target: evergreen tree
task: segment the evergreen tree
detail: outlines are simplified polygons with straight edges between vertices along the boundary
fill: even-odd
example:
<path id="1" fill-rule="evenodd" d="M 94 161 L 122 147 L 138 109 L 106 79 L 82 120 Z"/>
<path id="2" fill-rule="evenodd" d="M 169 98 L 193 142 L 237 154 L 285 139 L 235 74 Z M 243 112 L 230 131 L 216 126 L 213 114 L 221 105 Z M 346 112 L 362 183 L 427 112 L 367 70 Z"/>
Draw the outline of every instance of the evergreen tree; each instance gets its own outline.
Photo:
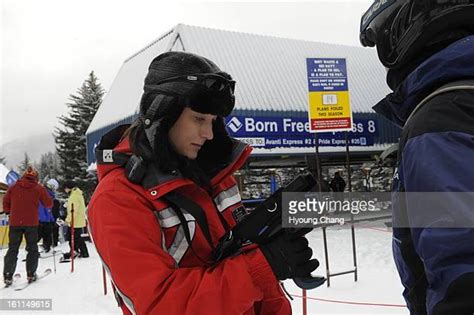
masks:
<path id="1" fill-rule="evenodd" d="M 54 134 L 56 145 L 56 149 L 60 163 L 60 172 L 58 179 L 60 183 L 69 180 L 73 181 L 83 190 L 86 200 L 90 198 L 97 183 L 96 175 L 87 172 L 86 142 L 85 134 L 92 120 L 102 101 L 104 91 L 93 71 L 92 71 L 79 89 L 75 95 L 70 95 L 67 105 L 69 111 L 67 115 L 59 117 L 59 121 L 62 126 L 56 128 Z"/>
<path id="2" fill-rule="evenodd" d="M 53 178 L 58 179 L 60 172 L 60 167 L 59 156 L 55 153 L 50 152 L 41 155 L 40 162 L 36 166 L 37 171 L 38 169 L 40 182 L 44 182 L 48 179 Z"/>
<path id="3" fill-rule="evenodd" d="M 0 163 L 4 165 L 6 165 L 6 161 L 5 157 L 0 155 Z"/>
<path id="4" fill-rule="evenodd" d="M 25 151 L 24 156 L 24 158 L 18 167 L 17 166 L 20 175 L 24 173 L 27 168 L 27 167 L 32 165 L 32 162 L 27 153 Z"/>

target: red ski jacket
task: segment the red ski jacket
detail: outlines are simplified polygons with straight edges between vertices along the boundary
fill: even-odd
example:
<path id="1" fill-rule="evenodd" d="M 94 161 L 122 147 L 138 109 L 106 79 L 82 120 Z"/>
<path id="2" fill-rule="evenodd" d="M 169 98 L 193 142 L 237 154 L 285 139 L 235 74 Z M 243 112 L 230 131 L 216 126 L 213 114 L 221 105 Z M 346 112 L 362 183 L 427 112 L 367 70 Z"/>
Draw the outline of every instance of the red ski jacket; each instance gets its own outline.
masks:
<path id="1" fill-rule="evenodd" d="M 52 200 L 44 187 L 40 185 L 34 177 L 25 176 L 18 180 L 13 186 L 9 188 L 3 200 L 3 208 L 5 213 L 10 214 L 9 225 L 12 226 L 39 226 L 39 214 L 38 210 L 40 202 L 42 203 L 45 208 L 51 208 L 53 204 Z"/>
<path id="2" fill-rule="evenodd" d="M 111 160 L 117 152 L 131 154 L 127 138 L 112 150 L 102 150 L 109 163 L 98 164 L 97 169 L 100 182 L 89 205 L 88 212 L 89 227 L 94 243 L 114 285 L 116 294 L 124 314 L 159 314 L 176 315 L 191 314 L 195 315 L 240 314 L 282 315 L 291 314 L 291 307 L 269 265 L 259 249 L 255 248 L 235 257 L 228 258 L 213 266 L 207 264 L 211 259 L 211 247 L 195 218 L 183 209 L 183 213 L 191 239 L 192 247 L 188 245 L 181 221 L 163 196 L 171 191 L 175 191 L 192 200 L 204 210 L 214 247 L 229 227 L 236 225 L 234 217 L 241 215 L 242 205 L 238 188 L 232 174 L 243 165 L 252 150 L 241 142 L 234 150 L 234 160 L 211 180 L 212 192 L 205 191 L 187 178 L 168 176 L 159 180 L 160 184 L 148 189 L 128 181 L 122 164 Z"/>

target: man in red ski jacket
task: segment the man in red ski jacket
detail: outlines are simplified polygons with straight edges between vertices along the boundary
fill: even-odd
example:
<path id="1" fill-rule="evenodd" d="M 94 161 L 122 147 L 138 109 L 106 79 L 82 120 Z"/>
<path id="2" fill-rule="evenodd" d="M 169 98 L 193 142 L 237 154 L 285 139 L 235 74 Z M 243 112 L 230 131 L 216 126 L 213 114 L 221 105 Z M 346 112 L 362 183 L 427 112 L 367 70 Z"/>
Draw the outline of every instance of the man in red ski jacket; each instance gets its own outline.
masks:
<path id="1" fill-rule="evenodd" d="M 47 208 L 51 208 L 53 203 L 45 188 L 38 183 L 38 173 L 34 168 L 30 166 L 26 170 L 21 178 L 13 186 L 9 188 L 3 200 L 3 206 L 4 212 L 10 215 L 9 222 L 9 247 L 7 253 L 4 258 L 4 268 L 3 273 L 5 285 L 10 285 L 12 282 L 12 277 L 15 271 L 19 249 L 23 235 L 25 236 L 26 242 L 26 249 L 28 253 L 26 259 L 27 281 L 35 281 L 39 255 L 37 243 L 38 239 L 38 232 L 39 218 L 38 209 L 40 202 Z"/>
<path id="2" fill-rule="evenodd" d="M 264 246 L 254 246 L 242 254 L 214 263 L 212 252 L 223 235 L 246 215 L 235 179 L 232 174 L 244 164 L 252 149 L 245 144 L 229 137 L 224 124 L 224 117 L 230 114 L 234 106 L 234 82 L 229 74 L 221 71 L 212 61 L 197 55 L 181 52 L 169 52 L 158 56 L 152 62 L 147 73 L 138 119 L 130 126 L 120 126 L 105 135 L 96 150 L 99 184 L 88 207 L 88 220 L 93 241 L 114 285 L 117 298 L 124 314 L 291 314 L 291 307 L 281 288 L 278 280 L 307 275 L 319 266 L 317 260 L 311 258 L 312 252 L 305 237 L 301 235 L 291 237 L 284 234 Z"/>

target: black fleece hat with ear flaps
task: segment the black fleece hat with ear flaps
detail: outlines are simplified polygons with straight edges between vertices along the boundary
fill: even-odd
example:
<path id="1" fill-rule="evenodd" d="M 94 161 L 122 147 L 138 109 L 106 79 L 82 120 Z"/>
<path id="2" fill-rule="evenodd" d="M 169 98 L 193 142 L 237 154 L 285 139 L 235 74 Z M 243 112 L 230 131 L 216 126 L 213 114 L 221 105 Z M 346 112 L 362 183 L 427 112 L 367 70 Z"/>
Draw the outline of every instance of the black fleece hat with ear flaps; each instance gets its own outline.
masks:
<path id="1" fill-rule="evenodd" d="M 226 162 L 231 155 L 232 147 L 232 141 L 225 128 L 223 117 L 229 115 L 234 105 L 233 92 L 231 100 L 227 97 L 222 99 L 220 95 L 213 95 L 212 92 L 203 96 L 196 93 L 194 82 L 178 81 L 160 82 L 174 77 L 201 74 L 216 74 L 227 80 L 231 80 L 231 75 L 221 71 L 217 65 L 208 59 L 198 55 L 184 52 L 167 52 L 158 56 L 151 62 L 144 84 L 144 92 L 141 100 L 139 113 L 141 121 L 141 126 L 145 132 L 140 138 L 141 141 L 148 139 L 152 152 L 151 160 L 157 160 L 159 167 L 166 173 L 178 168 L 182 170 L 184 164 L 188 165 L 198 163 L 200 168 L 206 172 L 212 172 L 211 168 Z M 196 111 L 207 114 L 213 114 L 219 116 L 213 126 L 214 138 L 206 142 L 200 151 L 197 160 L 192 162 L 174 152 L 168 140 L 168 131 L 178 119 L 183 110 L 187 106 Z M 146 159 L 145 154 L 141 154 L 140 150 L 133 150 Z M 189 173 L 188 170 L 182 173 Z"/>
<path id="2" fill-rule="evenodd" d="M 214 74 L 220 77 L 224 80 L 232 80 L 231 76 L 223 71 L 212 61 L 204 57 L 195 54 L 184 52 L 166 52 L 156 57 L 151 63 L 146 77 L 144 83 L 144 93 L 141 100 L 140 107 L 140 115 L 148 117 L 152 119 L 156 119 L 166 114 L 170 110 L 169 106 L 187 106 L 196 111 L 206 114 L 212 114 L 220 116 L 225 116 L 229 115 L 234 106 L 235 100 L 233 94 L 229 95 L 226 94 L 220 95 L 211 91 L 206 93 L 205 89 L 196 89 L 196 84 L 192 81 L 181 80 L 162 82 L 171 78 L 200 74 Z M 171 105 L 169 101 L 165 101 L 166 96 L 178 98 L 179 104 Z M 156 109 L 149 113 L 151 105 L 155 105 Z M 156 95 L 161 95 L 162 97 L 157 99 Z M 149 117 L 151 114 L 156 116 Z"/>

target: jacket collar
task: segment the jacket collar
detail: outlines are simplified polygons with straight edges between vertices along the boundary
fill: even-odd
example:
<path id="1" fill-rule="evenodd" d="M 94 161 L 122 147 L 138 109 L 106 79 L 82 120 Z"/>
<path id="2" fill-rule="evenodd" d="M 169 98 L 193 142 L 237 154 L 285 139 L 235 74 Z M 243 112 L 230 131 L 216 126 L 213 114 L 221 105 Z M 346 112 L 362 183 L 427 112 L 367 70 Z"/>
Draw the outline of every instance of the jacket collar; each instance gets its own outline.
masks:
<path id="1" fill-rule="evenodd" d="M 97 173 L 99 181 L 109 173 L 112 171 L 125 165 L 132 154 L 128 138 L 121 140 L 123 134 L 130 125 L 120 125 L 107 133 L 102 137 L 99 144 L 95 149 L 95 154 L 97 165 Z"/>
<path id="2" fill-rule="evenodd" d="M 402 127 L 411 113 L 419 102 L 420 102 L 433 91 L 449 82 L 474 78 L 474 64 L 472 61 L 474 58 L 474 35 L 464 38 L 454 43 L 430 57 L 422 63 L 411 73 L 407 77 L 394 92 L 390 94 L 373 107 L 374 110 L 399 126 Z"/>

